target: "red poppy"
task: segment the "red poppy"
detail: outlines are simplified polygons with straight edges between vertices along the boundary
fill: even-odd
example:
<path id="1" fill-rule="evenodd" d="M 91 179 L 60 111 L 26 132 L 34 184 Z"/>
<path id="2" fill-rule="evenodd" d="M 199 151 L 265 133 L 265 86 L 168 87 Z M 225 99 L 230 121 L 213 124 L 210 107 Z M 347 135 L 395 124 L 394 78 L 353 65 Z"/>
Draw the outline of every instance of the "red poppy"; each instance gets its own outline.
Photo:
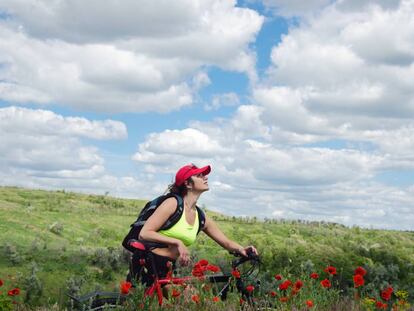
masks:
<path id="1" fill-rule="evenodd" d="M 192 295 L 191 300 L 192 298 L 192 301 L 198 304 L 200 301 L 200 297 L 197 295 Z"/>
<path id="2" fill-rule="evenodd" d="M 206 266 L 210 263 L 205 259 L 201 259 L 198 263 L 202 266 Z"/>
<path id="3" fill-rule="evenodd" d="M 221 270 L 220 269 L 218 266 L 212 265 L 207 265 L 206 270 L 208 270 L 214 273 L 215 273 Z"/>
<path id="4" fill-rule="evenodd" d="M 288 301 L 290 299 L 287 297 L 281 297 L 280 296 L 279 301 L 284 303 Z"/>
<path id="5" fill-rule="evenodd" d="M 277 274 L 274 276 L 276 280 L 282 280 L 282 275 L 278 274 Z"/>
<path id="6" fill-rule="evenodd" d="M 239 301 L 240 302 L 240 306 L 241 305 L 245 302 L 241 297 Z"/>
<path id="7" fill-rule="evenodd" d="M 299 291 L 303 286 L 303 282 L 300 280 L 298 280 L 296 281 L 294 286 L 297 291 Z"/>
<path id="8" fill-rule="evenodd" d="M 388 306 L 386 303 L 383 303 L 379 301 L 376 302 L 376 306 L 378 309 L 382 309 L 386 310 Z"/>
<path id="9" fill-rule="evenodd" d="M 314 307 L 313 306 L 314 304 L 312 300 L 306 300 L 306 304 L 308 308 Z"/>
<path id="10" fill-rule="evenodd" d="M 357 288 L 364 285 L 364 281 L 365 283 L 363 276 L 359 274 L 357 274 L 353 276 L 354 287 Z"/>
<path id="11" fill-rule="evenodd" d="M 235 270 L 232 270 L 231 274 L 236 278 L 238 278 L 236 279 L 240 278 L 241 274 L 240 276 L 240 271 L 237 270 L 237 269 L 233 269 Z"/>
<path id="12" fill-rule="evenodd" d="M 173 289 L 172 292 L 172 297 L 176 298 L 180 296 L 181 294 L 181 292 L 175 289 Z"/>
<path id="13" fill-rule="evenodd" d="M 4 285 L 2 284 L 4 284 L 2 279 L 0 279 L 0 287 Z"/>
<path id="14" fill-rule="evenodd" d="M 366 271 L 364 268 L 359 266 L 359 267 L 356 268 L 354 272 L 354 275 L 358 275 L 365 276 L 367 272 Z"/>
<path id="15" fill-rule="evenodd" d="M 192 272 L 193 275 L 197 277 L 201 277 L 204 276 L 204 272 L 208 269 L 212 271 L 212 270 L 216 270 L 215 266 L 211 266 L 209 269 L 209 265 L 207 260 L 203 259 L 193 265 L 194 266 Z"/>
<path id="16" fill-rule="evenodd" d="M 336 268 L 332 266 L 329 266 L 324 269 L 325 272 L 330 274 L 332 275 L 336 275 L 337 273 L 337 272 Z"/>
<path id="17" fill-rule="evenodd" d="M 8 296 L 16 296 L 20 294 L 20 290 L 19 288 L 16 288 L 12 289 L 8 291 Z"/>
<path id="18" fill-rule="evenodd" d="M 287 280 L 285 281 L 279 285 L 279 289 L 282 290 L 287 290 L 292 284 L 293 283 L 289 280 Z"/>
<path id="19" fill-rule="evenodd" d="M 325 288 L 329 288 L 331 287 L 331 283 L 329 279 L 325 279 L 321 281 L 320 284 Z"/>
<path id="20" fill-rule="evenodd" d="M 122 294 L 126 294 L 125 295 L 129 293 L 130 287 L 131 289 L 132 285 L 130 282 L 124 281 L 122 282 L 121 282 L 120 286 L 120 290 Z"/>
<path id="21" fill-rule="evenodd" d="M 192 271 L 192 275 L 196 277 L 202 277 L 204 274 L 204 270 L 202 268 L 198 267 L 194 267 Z"/>
<path id="22" fill-rule="evenodd" d="M 313 279 L 318 279 L 319 277 L 320 276 L 316 273 L 314 272 L 310 274 L 310 277 Z"/>
<path id="23" fill-rule="evenodd" d="M 220 298 L 217 296 L 215 296 L 212 298 L 213 302 L 219 302 Z"/>
<path id="24" fill-rule="evenodd" d="M 386 301 L 388 301 L 390 299 L 393 292 L 393 288 L 391 287 L 389 287 L 387 288 L 381 292 L 381 298 Z"/>
<path id="25" fill-rule="evenodd" d="M 256 288 L 252 285 L 248 285 L 246 288 L 246 290 L 249 292 L 251 292 Z"/>

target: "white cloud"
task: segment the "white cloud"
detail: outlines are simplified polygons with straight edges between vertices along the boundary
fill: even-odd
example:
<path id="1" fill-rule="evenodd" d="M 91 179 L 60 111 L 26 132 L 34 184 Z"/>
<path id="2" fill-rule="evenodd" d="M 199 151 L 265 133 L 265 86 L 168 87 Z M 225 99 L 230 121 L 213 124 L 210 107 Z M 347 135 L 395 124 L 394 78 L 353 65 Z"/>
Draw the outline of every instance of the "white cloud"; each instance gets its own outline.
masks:
<path id="1" fill-rule="evenodd" d="M 213 110 L 217 110 L 222 107 L 237 106 L 240 104 L 240 100 L 237 94 L 233 92 L 229 92 L 231 93 L 218 94 L 214 95 L 212 99 L 211 103 L 205 105 L 204 108 L 205 110 L 209 111 Z"/>
<path id="2" fill-rule="evenodd" d="M 373 5 L 378 6 L 380 6 L 385 9 L 394 9 L 398 7 L 401 2 L 401 0 L 341 0 L 337 1 L 337 6 L 342 10 L 348 12 L 359 11 Z"/>
<path id="3" fill-rule="evenodd" d="M 413 194 L 406 190 L 374 183 L 352 181 L 333 185 L 297 187 L 288 185 L 269 188 L 235 186 L 229 191 L 214 187 L 206 198 L 212 208 L 233 215 L 245 214 L 245 215 L 270 218 L 299 219 L 311 221 L 324 221 L 341 223 L 349 226 L 356 225 L 363 227 L 369 227 L 406 230 L 412 230 L 413 215 L 412 210 L 414 206 L 412 202 Z"/>
<path id="4" fill-rule="evenodd" d="M 402 126 L 394 130 L 384 130 L 380 129 L 371 131 L 365 131 L 360 134 L 367 141 L 371 142 L 376 145 L 381 152 L 385 155 L 385 160 L 382 167 L 386 170 L 397 169 L 414 169 L 414 124 L 407 126 Z"/>
<path id="5" fill-rule="evenodd" d="M 255 105 L 242 105 L 237 109 L 233 118 L 231 119 L 229 125 L 228 122 L 222 122 L 223 124 L 227 124 L 227 129 L 233 133 L 227 138 L 236 141 L 238 137 L 242 140 L 246 137 L 255 138 L 261 138 L 266 140 L 270 138 L 269 133 L 269 127 L 265 125 L 261 118 L 263 111 L 262 107 Z M 219 124 L 218 126 L 222 128 Z"/>
<path id="6" fill-rule="evenodd" d="M 412 1 L 402 1 L 398 10 L 384 10 L 380 7 L 376 6 L 372 6 L 365 14 L 361 14 L 357 17 L 343 29 L 341 36 L 344 43 L 348 43 L 357 54 L 365 60 L 374 63 L 405 66 L 411 64 L 414 60 L 414 45 L 413 40 L 414 36 L 412 32 L 414 28 L 414 22 L 412 19 L 412 15 L 414 7 Z M 381 46 L 380 50 L 375 47 Z"/>
<path id="7" fill-rule="evenodd" d="M 276 15 L 280 15 L 289 17 L 294 16 L 299 16 L 308 14 L 324 7 L 328 5 L 332 0 L 310 0 L 306 1 L 298 0 L 262 0 L 263 4 L 269 9 L 274 11 Z"/>
<path id="8" fill-rule="evenodd" d="M 188 128 L 183 130 L 167 130 L 163 132 L 150 134 L 145 142 L 140 144 L 138 152 L 134 155 L 133 159 L 145 163 L 158 162 L 164 158 L 170 158 L 171 156 L 200 158 L 214 156 L 212 155 L 223 153 L 225 149 L 220 146 L 216 140 L 211 138 L 199 130 Z"/>
<path id="9" fill-rule="evenodd" d="M 211 84 L 211 81 L 207 73 L 203 72 L 200 72 L 196 74 L 193 79 L 193 85 L 194 89 L 198 90 L 202 88 Z"/>
<path id="10" fill-rule="evenodd" d="M 114 176 L 107 171 L 104 158 L 100 150 L 93 145 L 93 140 L 118 140 L 126 138 L 127 134 L 126 127 L 122 122 L 110 120 L 96 121 L 78 117 L 64 117 L 48 110 L 18 108 L 14 106 L 0 109 L 0 172 L 0 184 L 45 189 L 63 189 L 81 192 L 103 194 L 107 192 L 114 196 L 148 198 L 165 190 L 164 185 L 156 180 L 150 175 L 131 172 L 126 176 Z"/>
<path id="11" fill-rule="evenodd" d="M 253 10 L 235 7 L 235 1 L 195 1 L 184 0 L 175 2 L 157 1 L 152 4 L 128 1 L 129 5 L 109 3 L 74 1 L 69 2 L 55 1 L 2 1 L 0 9 L 9 15 L 0 22 L 0 98 L 11 102 L 58 103 L 89 110 L 115 112 L 141 112 L 148 111 L 167 112 L 192 104 L 195 93 L 203 84 L 197 83 L 199 70 L 206 66 L 218 66 L 224 69 L 246 73 L 252 81 L 256 79 L 255 66 L 255 55 L 250 51 L 249 44 L 261 28 L 263 17 Z M 189 82 L 194 75 L 194 86 Z"/>
<path id="12" fill-rule="evenodd" d="M 268 187 L 284 185 L 313 185 L 317 186 L 370 179 L 386 160 L 384 155 L 349 149 L 333 150 L 328 148 L 282 147 L 247 138 L 255 135 L 250 133 L 232 129 L 230 123 L 226 129 L 199 123 L 196 129 L 190 128 L 180 131 L 166 131 L 149 135 L 144 143 L 140 144 L 134 159 L 142 164 L 161 167 L 158 171 L 162 172 L 162 166 L 171 172 L 171 163 L 185 163 L 199 160 L 214 163 L 221 179 L 217 182 L 233 185 L 232 183 L 242 185 L 246 187 L 253 186 Z M 233 136 L 234 131 L 238 133 L 238 137 Z"/>
<path id="13" fill-rule="evenodd" d="M 112 120 L 96 121 L 90 121 L 84 118 L 76 117 L 63 117 L 47 110 L 35 110 L 11 106 L 4 108 L 0 108 L 0 129 L 3 134 L 14 134 L 51 136 L 68 135 L 68 137 L 73 136 L 84 137 L 101 140 L 116 139 L 123 139 L 127 137 L 127 130 L 125 124 L 121 122 Z"/>
<path id="14" fill-rule="evenodd" d="M 414 52 L 413 40 L 414 26 L 412 19 L 414 8 L 412 1 L 402 1 L 400 5 L 393 10 L 385 9 L 378 5 L 362 6 L 363 10 L 354 12 L 342 11 L 338 5 L 333 4 L 316 17 L 310 17 L 301 25 L 282 38 L 282 42 L 272 50 L 272 66 L 269 71 L 269 80 L 265 81 L 265 85 L 270 86 L 274 84 L 290 88 L 292 92 L 297 92 L 303 101 L 298 106 L 309 113 L 309 123 L 317 115 L 322 119 L 326 118 L 334 127 L 349 125 L 359 128 L 373 129 L 372 123 L 361 122 L 361 118 L 388 119 L 385 123 L 396 125 L 395 117 L 402 119 L 413 115 L 414 90 L 408 86 L 413 77 L 414 71 L 412 64 Z M 292 108 L 290 113 L 294 114 L 299 109 L 294 105 L 285 104 Z M 303 122 L 302 114 L 298 114 L 297 122 Z"/>
<path id="15" fill-rule="evenodd" d="M 372 6 L 379 6 L 385 9 L 395 9 L 402 0 L 310 0 L 306 1 L 296 0 L 248 0 L 248 2 L 261 2 L 265 7 L 276 15 L 288 17 L 302 16 L 317 15 L 323 9 L 334 3 L 343 11 L 348 12 L 357 12 Z"/>
<path id="16" fill-rule="evenodd" d="M 35 37 L 44 38 L 62 38 L 66 41 L 85 42 L 96 40 L 102 41 L 134 36 L 163 37 L 182 34 L 186 32 L 188 27 L 194 26 L 198 23 L 197 15 L 200 3 L 188 1 L 176 1 L 175 5 L 171 6 L 168 1 L 151 2 L 127 0 L 120 3 L 114 1 L 103 4 L 99 1 L 94 0 L 86 2 L 78 0 L 68 2 L 64 1 L 2 0 L 2 8 L 13 17 L 17 17 L 16 23 L 20 23 L 26 32 Z"/>
<path id="17" fill-rule="evenodd" d="M 315 114 L 312 115 L 309 110 L 305 107 L 304 103 L 306 100 L 307 94 L 290 88 L 282 87 L 277 87 L 273 88 L 255 89 L 253 94 L 255 102 L 265 108 L 262 114 L 262 120 L 267 124 L 275 125 L 279 127 L 293 132 L 306 133 L 310 134 L 315 133 L 325 133 L 330 130 L 328 122 L 325 117 L 320 117 Z"/>
<path id="18" fill-rule="evenodd" d="M 70 179 L 94 179 L 105 175 L 104 160 L 96 147 L 83 145 L 80 138 L 99 139 L 121 139 L 127 137 L 126 128 L 123 123 L 111 120 L 99 121 L 90 121 L 83 118 L 71 117 L 63 117 L 52 112 L 43 110 L 36 110 L 12 107 L 0 108 L 0 136 L 2 143 L 0 147 L 0 172 L 6 172 L 13 177 L 3 178 L 3 184 L 8 180 L 16 180 L 16 176 L 24 175 L 28 179 L 44 178 L 65 180 Z"/>
<path id="19" fill-rule="evenodd" d="M 259 182 L 264 181 L 273 185 L 283 184 L 298 185 L 303 184 L 316 185 L 340 183 L 346 181 L 365 179 L 371 177 L 374 170 L 381 165 L 382 158 L 378 156 L 368 154 L 353 150 L 334 150 L 318 148 L 304 148 L 278 149 L 271 146 L 252 141 L 248 141 L 244 149 L 243 157 L 239 157 L 236 161 L 236 165 L 243 167 L 250 163 L 255 165 L 250 165 L 252 174 Z"/>
<path id="20" fill-rule="evenodd" d="M 0 72 L 3 80 L 0 84 L 1 98 L 7 101 L 45 103 L 57 102 L 83 109 L 106 111 L 141 111 L 152 110 L 166 112 L 192 103 L 192 91 L 186 83 L 178 81 L 181 77 L 168 77 L 166 71 L 172 71 L 171 66 L 177 65 L 178 72 L 185 69 L 177 63 L 173 61 L 168 65 L 163 61 L 154 60 L 149 57 L 137 55 L 129 51 L 121 50 L 113 46 L 100 44 L 76 45 L 57 40 L 53 41 L 41 41 L 29 38 L 22 34 L 17 34 L 0 28 L 0 37 L 2 37 L 0 61 L 5 64 Z"/>

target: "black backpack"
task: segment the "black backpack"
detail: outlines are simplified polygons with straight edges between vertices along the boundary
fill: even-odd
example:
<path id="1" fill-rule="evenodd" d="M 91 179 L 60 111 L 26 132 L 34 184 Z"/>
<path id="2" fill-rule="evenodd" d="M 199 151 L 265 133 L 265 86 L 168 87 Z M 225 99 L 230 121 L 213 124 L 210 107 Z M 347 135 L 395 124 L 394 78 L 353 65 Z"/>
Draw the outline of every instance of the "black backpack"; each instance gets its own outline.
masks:
<path id="1" fill-rule="evenodd" d="M 169 194 L 160 196 L 151 201 L 146 204 L 139 214 L 137 220 L 130 226 L 131 228 L 129 232 L 125 237 L 122 242 L 123 247 L 130 251 L 134 253 L 135 249 L 127 243 L 132 239 L 139 240 L 139 234 L 141 230 L 145 223 L 158 207 L 167 199 L 171 197 L 175 197 L 177 201 L 177 207 L 175 211 L 172 215 L 163 225 L 159 230 L 166 230 L 170 228 L 178 222 L 182 215 L 184 210 L 184 202 L 182 197 L 178 195 L 169 193 Z M 198 234 L 205 224 L 205 214 L 200 208 L 196 206 L 198 214 L 199 226 L 197 234 Z"/>

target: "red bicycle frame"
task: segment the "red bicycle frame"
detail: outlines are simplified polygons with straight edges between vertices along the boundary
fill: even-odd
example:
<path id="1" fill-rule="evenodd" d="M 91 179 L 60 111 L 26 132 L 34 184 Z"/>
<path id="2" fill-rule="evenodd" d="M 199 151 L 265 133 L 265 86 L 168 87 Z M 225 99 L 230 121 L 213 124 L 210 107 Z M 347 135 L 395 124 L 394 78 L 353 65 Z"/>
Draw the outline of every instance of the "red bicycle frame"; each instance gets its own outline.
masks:
<path id="1" fill-rule="evenodd" d="M 197 280 L 201 280 L 205 278 L 203 277 L 184 276 L 186 277 L 172 277 L 160 279 L 157 278 L 159 277 L 155 277 L 154 282 L 150 287 L 145 290 L 144 297 L 152 297 L 156 292 L 159 305 L 160 307 L 162 304 L 163 300 L 162 285 L 172 284 L 179 285 L 192 281 Z"/>

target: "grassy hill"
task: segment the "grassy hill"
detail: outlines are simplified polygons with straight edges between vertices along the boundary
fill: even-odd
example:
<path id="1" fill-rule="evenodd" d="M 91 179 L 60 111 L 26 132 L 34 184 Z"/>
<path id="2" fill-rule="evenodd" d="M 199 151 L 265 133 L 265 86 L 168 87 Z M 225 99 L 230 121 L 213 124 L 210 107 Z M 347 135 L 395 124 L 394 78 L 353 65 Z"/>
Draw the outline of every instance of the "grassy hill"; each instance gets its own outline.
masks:
<path id="1" fill-rule="evenodd" d="M 98 288 L 117 288 L 120 280 L 124 278 L 127 268 L 127 254 L 123 252 L 120 243 L 140 210 L 147 201 L 115 198 L 107 196 L 80 194 L 62 191 L 44 191 L 0 186 L 0 278 L 10 278 L 32 295 L 25 299 L 32 304 L 64 303 L 66 292 L 76 293 Z M 227 235 L 244 245 L 254 244 L 262 255 L 264 266 L 264 278 L 270 279 L 273 274 L 298 275 L 332 265 L 337 266 L 341 276 L 337 283 L 344 288 L 352 286 L 352 273 L 356 266 L 363 265 L 368 271 L 368 281 L 374 286 L 391 283 L 397 288 L 404 288 L 410 292 L 410 298 L 414 296 L 414 232 L 406 232 L 349 228 L 334 223 L 269 220 L 262 222 L 252 219 L 229 217 L 215 213 L 207 212 Z M 205 258 L 226 268 L 230 256 L 202 233 L 192 251 L 199 258 Z"/>

